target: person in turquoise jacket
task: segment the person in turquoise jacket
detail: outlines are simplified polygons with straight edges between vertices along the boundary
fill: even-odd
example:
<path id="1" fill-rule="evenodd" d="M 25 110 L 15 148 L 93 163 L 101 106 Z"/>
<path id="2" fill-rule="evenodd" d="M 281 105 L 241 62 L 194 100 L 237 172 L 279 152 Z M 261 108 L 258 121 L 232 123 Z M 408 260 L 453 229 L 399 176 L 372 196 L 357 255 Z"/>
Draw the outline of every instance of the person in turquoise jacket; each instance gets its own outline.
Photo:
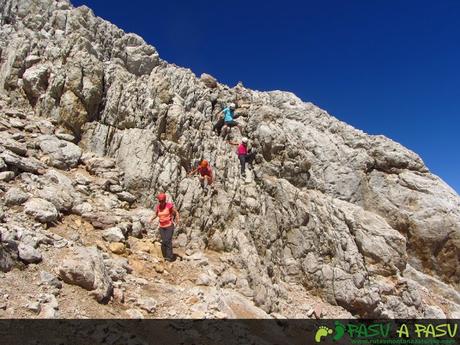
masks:
<path id="1" fill-rule="evenodd" d="M 222 113 L 224 114 L 223 118 L 219 118 L 218 122 L 215 125 L 213 129 L 217 131 L 218 135 L 220 135 L 222 127 L 230 128 L 233 127 L 237 127 L 240 131 L 241 133 L 241 128 L 239 124 L 234 120 L 234 116 L 235 104 L 231 103 L 226 107 L 220 112 L 219 112 L 218 116 Z"/>

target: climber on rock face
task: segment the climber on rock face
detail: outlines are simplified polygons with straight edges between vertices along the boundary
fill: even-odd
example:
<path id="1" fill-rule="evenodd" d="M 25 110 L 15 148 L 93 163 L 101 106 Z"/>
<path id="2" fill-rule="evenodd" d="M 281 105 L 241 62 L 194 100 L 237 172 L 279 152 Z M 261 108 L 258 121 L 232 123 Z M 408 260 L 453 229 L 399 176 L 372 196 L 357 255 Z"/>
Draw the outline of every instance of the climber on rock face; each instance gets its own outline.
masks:
<path id="1" fill-rule="evenodd" d="M 237 153 L 240 162 L 241 168 L 241 174 L 244 178 L 246 176 L 245 173 L 246 163 L 249 163 L 252 167 L 252 162 L 254 161 L 256 153 L 254 149 L 248 149 L 248 144 L 249 140 L 247 138 L 243 138 L 241 143 L 240 144 L 233 142 L 228 142 L 232 145 L 238 146 Z"/>
<path id="2" fill-rule="evenodd" d="M 165 260 L 171 262 L 175 260 L 175 256 L 173 253 L 172 239 L 175 228 L 175 224 L 177 227 L 179 223 L 179 213 L 174 207 L 173 203 L 166 202 L 166 194 L 161 193 L 156 197 L 159 203 L 155 206 L 155 214 L 150 218 L 149 222 L 152 223 L 154 219 L 159 218 L 159 228 L 161 239 L 161 248 L 162 254 Z"/>
<path id="3" fill-rule="evenodd" d="M 199 174 L 200 183 L 202 188 L 206 188 L 207 186 L 211 186 L 213 181 L 213 176 L 212 169 L 209 164 L 207 160 L 202 160 L 198 167 L 190 172 L 187 176 L 190 176 L 198 172 Z"/>
<path id="4" fill-rule="evenodd" d="M 222 111 L 218 113 L 218 117 L 222 112 L 224 114 L 223 118 L 219 118 L 213 129 L 220 135 L 221 133 L 222 127 L 224 127 L 225 132 L 232 127 L 236 126 L 239 130 L 241 133 L 241 128 L 239 124 L 234 120 L 234 115 L 235 105 L 234 103 L 230 103 L 227 107 L 225 107 Z"/>

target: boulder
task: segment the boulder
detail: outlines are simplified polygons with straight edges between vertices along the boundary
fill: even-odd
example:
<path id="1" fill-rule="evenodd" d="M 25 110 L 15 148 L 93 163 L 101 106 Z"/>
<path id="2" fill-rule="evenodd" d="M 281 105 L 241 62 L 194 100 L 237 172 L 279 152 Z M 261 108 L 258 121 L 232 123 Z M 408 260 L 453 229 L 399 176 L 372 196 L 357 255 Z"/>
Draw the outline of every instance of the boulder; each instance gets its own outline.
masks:
<path id="1" fill-rule="evenodd" d="M 57 168 L 62 169 L 67 169 L 76 166 L 78 163 L 82 154 L 81 149 L 76 145 L 70 142 L 63 140 L 58 139 L 55 135 L 43 135 L 38 138 L 39 142 L 40 149 L 46 154 L 50 157 L 50 165 Z"/>
<path id="2" fill-rule="evenodd" d="M 41 261 L 42 261 L 42 256 L 40 252 L 40 251 L 29 245 L 22 243 L 20 243 L 18 247 L 19 258 L 26 263 L 37 263 Z"/>
<path id="3" fill-rule="evenodd" d="M 10 206 L 15 205 L 19 205 L 25 202 L 29 197 L 29 195 L 22 191 L 20 188 L 12 187 L 6 192 L 4 197 L 5 203 L 6 205 Z"/>
<path id="4" fill-rule="evenodd" d="M 125 237 L 121 229 L 117 227 L 112 227 L 103 231 L 102 235 L 103 239 L 109 242 L 121 242 L 125 241 Z"/>
<path id="5" fill-rule="evenodd" d="M 112 227 L 113 227 L 121 221 L 121 217 L 120 217 L 111 213 L 107 213 L 91 211 L 90 212 L 86 212 L 82 214 L 82 217 L 89 222 L 96 228 L 102 229 L 106 229 Z"/>
<path id="6" fill-rule="evenodd" d="M 87 202 L 83 202 L 83 203 L 75 205 L 73 207 L 71 211 L 75 214 L 80 215 L 80 216 L 87 213 L 91 213 L 93 210 L 93 208 L 91 204 Z"/>
<path id="7" fill-rule="evenodd" d="M 2 171 L 4 172 L 0 172 L 0 181 L 3 181 L 8 182 L 13 179 L 14 179 L 15 175 L 16 174 L 12 171 Z"/>
<path id="8" fill-rule="evenodd" d="M 41 271 L 40 274 L 41 285 L 46 285 L 54 287 L 60 289 L 62 288 L 62 284 L 55 275 L 52 274 L 45 271 Z"/>
<path id="9" fill-rule="evenodd" d="M 42 64 L 34 65 L 25 71 L 23 75 L 23 88 L 29 99 L 34 106 L 38 97 L 46 91 L 49 74 L 49 69 L 47 65 Z"/>
<path id="10" fill-rule="evenodd" d="M 143 39 L 139 37 L 134 40 L 131 39 L 130 36 L 138 36 L 133 34 L 128 34 L 128 43 L 125 49 L 126 63 L 126 67 L 128 71 L 136 75 L 141 76 L 141 75 L 150 74 L 153 68 L 159 64 L 159 55 L 152 46 L 149 46 L 144 43 Z"/>
<path id="11" fill-rule="evenodd" d="M 115 257 L 116 258 L 106 259 L 104 262 L 109 272 L 110 278 L 114 281 L 125 281 L 126 275 L 132 272 L 132 269 L 127 260 L 123 258 L 119 258 Z M 124 245 L 120 243 L 111 243 L 108 248 L 111 249 L 113 245 L 117 248 L 116 246 L 121 245 L 124 252 Z M 114 254 L 123 254 L 117 252 Z"/>
<path id="12" fill-rule="evenodd" d="M 14 153 L 10 151 L 4 151 L 0 153 L 0 158 L 2 158 L 5 163 L 10 167 L 16 168 L 21 171 L 37 174 L 42 173 L 46 169 L 46 165 L 34 158 L 29 158 L 21 157 Z"/>
<path id="13" fill-rule="evenodd" d="M 122 191 L 123 189 L 123 187 L 119 185 L 115 185 L 113 184 L 109 186 L 109 191 L 113 193 L 118 193 Z"/>
<path id="14" fill-rule="evenodd" d="M 217 86 L 217 82 L 215 78 L 208 74 L 204 73 L 203 73 L 200 78 L 200 80 L 207 86 L 205 87 L 212 88 L 216 88 Z"/>
<path id="15" fill-rule="evenodd" d="M 94 158 L 89 158 L 84 160 L 84 164 L 86 165 L 86 168 L 89 172 L 94 173 L 99 172 L 97 171 L 107 170 L 115 167 L 115 160 L 112 159 L 107 157 L 92 157 Z"/>
<path id="16" fill-rule="evenodd" d="M 142 235 L 144 228 L 141 222 L 139 221 L 134 221 L 132 225 L 132 229 L 131 234 L 132 236 L 138 238 L 142 238 Z"/>
<path id="17" fill-rule="evenodd" d="M 74 188 L 70 188 L 64 185 L 53 184 L 49 184 L 40 189 L 37 194 L 40 198 L 48 201 L 53 204 L 58 211 L 62 212 L 66 212 L 72 209 L 73 204 L 75 196 L 76 195 L 72 194 Z"/>
<path id="18" fill-rule="evenodd" d="M 125 251 L 125 245 L 122 243 L 117 242 L 113 242 L 109 244 L 109 249 L 112 253 L 120 255 L 124 253 Z"/>
<path id="19" fill-rule="evenodd" d="M 50 223 L 55 221 L 58 217 L 58 212 L 53 204 L 46 200 L 39 198 L 32 198 L 27 201 L 24 207 L 24 212 L 34 217 L 34 219 L 42 223 Z"/>
<path id="20" fill-rule="evenodd" d="M 0 146 L 2 146 L 14 153 L 21 156 L 26 156 L 27 154 L 27 148 L 25 144 L 8 137 L 2 138 L 0 136 Z"/>
<path id="21" fill-rule="evenodd" d="M 59 139 L 71 142 L 73 142 L 75 141 L 75 137 L 73 135 L 66 133 L 55 133 L 55 136 Z"/>
<path id="22" fill-rule="evenodd" d="M 8 272 L 15 266 L 18 259 L 18 249 L 16 243 L 12 242 L 6 243 L 4 243 L 0 242 L 0 271 L 3 272 Z M 1 240 L 4 242 L 3 239 Z"/>
<path id="23" fill-rule="evenodd" d="M 57 298 L 52 294 L 41 294 L 38 299 L 40 303 L 41 309 L 39 316 L 39 318 L 53 319 L 59 317 L 58 310 L 59 308 L 59 304 Z"/>
<path id="24" fill-rule="evenodd" d="M 111 296 L 113 291 L 112 283 L 102 257 L 101 252 L 94 247 L 79 247 L 75 249 L 75 253 L 65 258 L 59 267 L 59 277 L 65 282 L 69 284 L 77 285 L 91 292 L 99 303 L 107 303 Z"/>
<path id="25" fill-rule="evenodd" d="M 35 313 L 39 313 L 41 309 L 41 306 L 39 302 L 29 302 L 25 307 L 29 310 Z"/>
<path id="26" fill-rule="evenodd" d="M 132 194 L 126 191 L 122 191 L 122 192 L 117 193 L 118 198 L 123 201 L 125 201 L 131 204 L 132 203 L 135 201 L 136 201 L 136 197 Z"/>

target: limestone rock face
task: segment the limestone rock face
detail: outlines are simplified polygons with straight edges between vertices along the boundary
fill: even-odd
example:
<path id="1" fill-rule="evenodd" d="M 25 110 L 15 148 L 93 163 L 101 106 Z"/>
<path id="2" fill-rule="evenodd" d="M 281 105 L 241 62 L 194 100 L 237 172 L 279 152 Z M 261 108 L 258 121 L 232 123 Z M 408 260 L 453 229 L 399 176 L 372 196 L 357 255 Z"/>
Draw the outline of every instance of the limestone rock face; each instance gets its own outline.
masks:
<path id="1" fill-rule="evenodd" d="M 181 214 L 180 245 L 188 251 L 187 260 L 203 267 L 209 264 L 202 254 L 206 248 L 231 257 L 216 274 L 208 272 L 192 280 L 200 285 L 237 289 L 250 298 L 260 317 L 275 314 L 288 299 L 287 286 L 296 286 L 356 315 L 366 317 L 433 317 L 454 315 L 459 309 L 456 294 L 460 286 L 460 196 L 438 177 L 430 173 L 418 155 L 386 137 L 368 135 L 338 120 L 323 110 L 287 92 L 257 92 L 238 85 L 232 88 L 221 84 L 207 73 L 198 78 L 190 70 L 178 67 L 160 59 L 156 49 L 134 34 L 127 34 L 107 21 L 97 17 L 85 6 L 75 8 L 66 1 L 38 0 L 3 0 L 0 12 L 0 102 L 0 131 L 12 134 L 0 140 L 0 188 L 9 183 L 22 183 L 27 193 L 34 194 L 22 207 L 18 200 L 8 213 L 25 211 L 43 224 L 56 221 L 60 213 L 77 215 L 93 228 L 104 229 L 107 241 L 125 241 L 130 233 L 142 238 L 144 228 L 148 233 L 153 195 L 165 191 Z M 111 296 L 112 286 L 96 248 L 64 261 L 60 271 L 62 280 L 95 292 L 99 302 Z M 233 127 L 224 139 L 212 130 L 219 112 L 231 102 L 236 104 L 235 116 L 244 133 Z M 249 145 L 256 153 L 252 168 L 248 165 L 246 177 L 241 176 L 236 150 L 227 140 L 238 141 L 249 137 Z M 203 190 L 196 177 L 186 175 L 202 159 L 209 160 L 215 175 L 214 190 Z M 449 314 L 425 302 L 421 281 L 429 282 L 438 295 L 453 303 Z M 2 270 L 7 270 L 16 254 L 9 252 L 1 256 Z M 65 176 L 80 167 L 87 176 L 71 180 Z M 119 244 L 112 252 L 129 256 L 130 246 Z M 144 206 L 137 215 L 129 211 L 135 202 Z M 37 116 L 47 122 L 27 123 Z M 25 142 L 18 131 L 31 134 Z M 57 126 L 73 135 L 58 133 Z M 51 173 L 50 167 L 66 171 Z M 7 113 L 2 109 L 21 109 Z M 11 191 L 7 199 L 16 200 Z M 131 317 L 141 317 L 137 311 Z"/>

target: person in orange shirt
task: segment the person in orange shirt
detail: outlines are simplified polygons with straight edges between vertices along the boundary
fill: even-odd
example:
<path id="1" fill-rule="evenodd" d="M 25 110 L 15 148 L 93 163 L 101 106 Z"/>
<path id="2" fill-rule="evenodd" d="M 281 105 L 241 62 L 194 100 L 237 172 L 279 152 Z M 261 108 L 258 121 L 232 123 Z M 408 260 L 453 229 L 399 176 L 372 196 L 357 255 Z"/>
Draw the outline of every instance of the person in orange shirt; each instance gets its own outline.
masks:
<path id="1" fill-rule="evenodd" d="M 213 181 L 213 176 L 212 169 L 207 160 L 202 160 L 198 167 L 190 172 L 188 175 L 190 176 L 198 172 L 199 174 L 200 183 L 202 188 L 204 188 L 207 186 L 211 186 Z"/>
<path id="2" fill-rule="evenodd" d="M 159 228 L 161 239 L 161 248 L 162 254 L 165 260 L 171 262 L 175 260 L 175 255 L 173 254 L 172 239 L 175 228 L 175 224 L 177 227 L 179 223 L 179 215 L 178 211 L 174 208 L 174 204 L 166 201 L 166 194 L 160 193 L 157 197 L 158 203 L 155 208 L 155 214 L 150 218 L 149 222 L 152 223 L 154 219 L 159 218 Z"/>

